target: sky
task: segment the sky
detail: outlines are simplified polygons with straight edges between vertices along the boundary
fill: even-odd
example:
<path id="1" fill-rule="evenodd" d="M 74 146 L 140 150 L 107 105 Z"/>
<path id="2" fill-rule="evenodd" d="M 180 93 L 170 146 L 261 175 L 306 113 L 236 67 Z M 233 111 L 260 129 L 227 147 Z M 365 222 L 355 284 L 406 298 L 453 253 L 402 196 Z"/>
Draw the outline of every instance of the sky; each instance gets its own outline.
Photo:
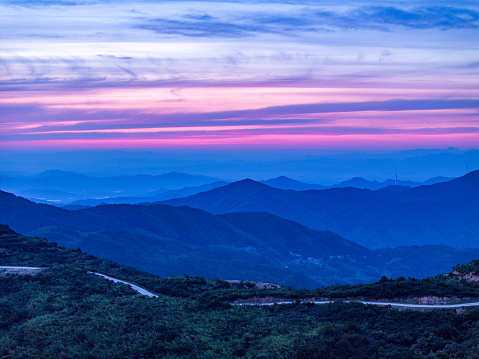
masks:
<path id="1" fill-rule="evenodd" d="M 240 151 L 244 150 L 353 151 L 379 152 L 425 148 L 457 148 L 465 150 L 479 147 L 479 2 L 466 0 L 450 1 L 302 1 L 63 1 L 2 1 L 0 5 L 0 151 L 31 150 L 141 150 Z"/>

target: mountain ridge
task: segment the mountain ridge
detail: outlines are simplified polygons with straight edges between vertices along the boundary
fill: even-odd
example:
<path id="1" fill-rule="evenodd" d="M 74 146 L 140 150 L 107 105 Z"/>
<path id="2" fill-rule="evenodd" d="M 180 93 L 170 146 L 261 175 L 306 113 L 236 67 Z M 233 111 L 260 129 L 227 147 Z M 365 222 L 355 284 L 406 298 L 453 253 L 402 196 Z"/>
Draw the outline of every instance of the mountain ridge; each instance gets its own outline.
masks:
<path id="1" fill-rule="evenodd" d="M 336 283 L 357 283 L 375 280 L 382 275 L 397 276 L 425 276 L 479 256 L 479 249 L 460 250 L 447 247 L 434 248 L 426 246 L 419 250 L 411 247 L 378 251 L 372 251 L 331 232 L 321 232 L 269 213 L 233 213 L 217 216 L 207 212 L 189 207 L 172 207 L 164 204 L 148 205 L 107 205 L 71 211 L 48 205 L 38 204 L 2 191 L 0 195 L 0 222 L 9 223 L 13 229 L 35 236 L 42 236 L 66 246 L 81 249 L 97 255 L 161 275 L 189 274 L 215 278 L 234 278 L 284 284 L 310 288 Z M 279 190 L 247 180 L 240 183 L 241 187 L 266 189 L 274 194 Z M 428 253 L 435 253 L 435 258 L 426 262 L 426 268 L 407 258 L 427 258 Z M 371 191 L 348 188 L 346 192 L 355 193 L 360 197 Z"/>
<path id="2" fill-rule="evenodd" d="M 479 171 L 473 171 L 466 175 L 450 181 L 431 185 L 425 185 L 401 191 L 373 191 L 348 187 L 322 190 L 294 191 L 277 189 L 249 180 L 247 188 L 242 181 L 185 198 L 165 201 L 163 203 L 174 205 L 186 205 L 203 209 L 214 214 L 233 212 L 264 211 L 292 220 L 317 230 L 330 230 L 367 247 L 372 248 L 408 245 L 443 244 L 456 247 L 474 247 L 479 241 Z M 457 231 L 458 226 L 462 231 Z"/>

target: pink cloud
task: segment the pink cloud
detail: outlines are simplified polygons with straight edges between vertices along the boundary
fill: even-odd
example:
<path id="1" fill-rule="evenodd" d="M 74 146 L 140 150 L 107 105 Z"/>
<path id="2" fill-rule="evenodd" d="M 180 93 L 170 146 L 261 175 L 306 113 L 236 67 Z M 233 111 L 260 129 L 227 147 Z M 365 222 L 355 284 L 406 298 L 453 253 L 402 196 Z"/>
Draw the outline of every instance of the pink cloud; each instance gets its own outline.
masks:
<path id="1" fill-rule="evenodd" d="M 324 148 L 328 146 L 346 148 L 363 148 L 379 146 L 395 146 L 407 148 L 430 146 L 473 146 L 477 141 L 479 103 L 477 90 L 471 89 L 456 91 L 445 88 L 371 88 L 349 87 L 344 82 L 343 87 L 298 86 L 221 86 L 174 88 L 167 86 L 110 87 L 61 91 L 6 91 L 0 100 L 4 110 L 2 116 L 0 144 L 3 148 L 37 147 L 70 148 L 133 148 L 194 146 L 249 147 Z"/>

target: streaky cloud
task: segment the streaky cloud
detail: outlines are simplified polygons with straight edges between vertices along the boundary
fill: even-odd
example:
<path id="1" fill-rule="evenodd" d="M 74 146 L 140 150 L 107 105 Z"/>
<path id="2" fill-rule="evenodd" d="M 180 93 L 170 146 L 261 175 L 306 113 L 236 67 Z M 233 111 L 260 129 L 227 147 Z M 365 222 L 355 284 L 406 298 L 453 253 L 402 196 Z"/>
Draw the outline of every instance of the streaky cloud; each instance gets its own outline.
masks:
<path id="1" fill-rule="evenodd" d="M 359 29 L 372 27 L 376 29 L 381 29 L 385 31 L 390 31 L 389 27 L 379 27 L 382 25 L 398 25 L 415 29 L 431 29 L 435 28 L 443 30 L 466 28 L 470 28 L 474 29 L 478 28 L 479 12 L 469 9 L 465 9 L 450 7 L 420 7 L 408 10 L 397 7 L 390 6 L 388 7 L 364 7 L 351 10 L 343 14 L 336 13 L 329 11 L 316 13 L 317 18 L 326 22 L 331 26 L 355 28 Z"/>
<path id="2" fill-rule="evenodd" d="M 478 57 L 479 3 L 468 0 L 455 1 L 402 0 L 387 3 L 377 0 L 325 2 L 280 0 L 273 2 L 249 0 L 174 1 L 50 0 L 6 0 L 0 4 L 3 16 L 0 55 L 1 146 L 12 148 L 58 146 L 63 148 L 89 146 L 126 147 L 210 145 L 229 146 L 251 144 L 262 146 L 345 146 L 362 148 L 391 143 L 410 148 L 442 143 L 457 146 L 478 143 L 479 90 L 477 81 Z"/>
<path id="3" fill-rule="evenodd" d="M 154 32 L 167 35 L 177 35 L 193 37 L 230 37 L 232 38 L 249 36 L 256 33 L 271 33 L 272 31 L 261 26 L 250 24 L 237 24 L 219 21 L 213 21 L 209 18 L 206 19 L 185 21 L 166 19 L 153 19 L 149 20 L 145 23 L 136 25 L 135 27 L 141 29 L 154 31 Z"/>
<path id="4" fill-rule="evenodd" d="M 372 111 L 398 111 L 421 110 L 455 109 L 470 108 L 479 108 L 479 99 L 455 99 L 451 100 L 435 99 L 427 99 L 423 100 L 397 100 L 379 101 L 357 102 L 306 104 L 280 106 L 276 106 L 259 109 L 234 111 L 200 114 L 200 116 L 212 116 L 209 118 L 229 118 L 247 115 L 274 115 L 297 114 L 345 112 Z"/>
<path id="5" fill-rule="evenodd" d="M 334 29 L 369 29 L 381 31 L 392 31 L 391 25 L 406 27 L 417 30 L 430 29 L 448 30 L 453 29 L 475 29 L 479 27 L 479 12 L 475 10 L 451 7 L 419 7 L 408 9 L 392 6 L 387 7 L 375 6 L 362 6 L 342 12 L 333 10 L 300 9 L 297 14 L 287 16 L 258 12 L 247 13 L 237 19 L 233 18 L 228 22 L 208 14 L 196 15 L 186 14 L 183 19 L 170 19 L 166 18 L 146 19 L 141 23 L 134 25 L 135 28 L 153 31 L 160 34 L 190 37 L 243 37 L 258 34 L 280 34 L 284 36 L 290 36 L 297 32 L 321 32 L 334 31 Z"/>

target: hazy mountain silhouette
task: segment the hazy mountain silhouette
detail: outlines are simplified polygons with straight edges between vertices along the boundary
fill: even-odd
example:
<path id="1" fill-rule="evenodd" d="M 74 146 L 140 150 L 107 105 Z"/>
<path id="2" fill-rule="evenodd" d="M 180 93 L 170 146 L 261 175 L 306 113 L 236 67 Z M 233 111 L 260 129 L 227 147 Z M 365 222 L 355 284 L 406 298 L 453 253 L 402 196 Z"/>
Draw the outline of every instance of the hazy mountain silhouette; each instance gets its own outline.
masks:
<path id="1" fill-rule="evenodd" d="M 407 181 L 389 179 L 385 181 L 372 181 L 359 177 L 355 177 L 345 181 L 343 181 L 333 185 L 327 186 L 316 184 L 305 183 L 283 176 L 259 182 L 275 188 L 282 189 L 290 189 L 300 191 L 315 189 L 319 190 L 323 189 L 340 188 L 350 187 L 364 189 L 376 190 L 392 186 L 417 187 L 423 185 L 427 185 L 449 181 L 455 178 L 441 177 L 435 177 L 423 182 Z"/>
<path id="2" fill-rule="evenodd" d="M 258 151 L 254 152 L 254 157 L 248 150 L 243 157 L 244 151 L 234 151 L 230 153 L 201 153 L 202 151 L 192 150 L 187 157 L 185 152 L 164 154 L 148 151 L 70 151 L 64 152 L 50 151 L 46 152 L 24 151 L 20 152 L 2 151 L 0 157 L 2 175 L 30 172 L 39 172 L 50 169 L 59 169 L 69 171 L 79 171 L 96 176 L 129 175 L 143 174 L 150 175 L 157 175 L 159 171 L 198 174 L 215 177 L 220 173 L 225 174 L 229 180 L 244 178 L 268 179 L 282 175 L 314 184 L 333 184 L 356 176 L 378 181 L 394 177 L 396 168 L 400 180 L 405 179 L 418 182 L 434 176 L 458 176 L 464 173 L 466 163 L 472 169 L 479 169 L 479 150 L 463 150 L 451 149 L 424 149 L 386 153 L 367 153 L 315 154 L 310 151 L 289 151 L 284 155 Z M 16 192 L 0 185 L 0 189 Z M 186 184 L 180 187 L 193 185 Z"/>
<path id="3" fill-rule="evenodd" d="M 40 204 L 0 191 L 0 223 L 7 223 L 15 230 L 32 235 L 45 237 L 62 245 L 81 249 L 93 254 L 114 260 L 119 260 L 135 267 L 162 275 L 187 274 L 221 278 L 269 281 L 300 287 L 313 287 L 335 283 L 358 283 L 377 279 L 382 275 L 395 276 L 404 275 L 420 277 L 446 270 L 455 264 L 467 261 L 479 256 L 479 250 L 459 250 L 447 247 L 410 249 L 372 251 L 330 232 L 321 232 L 267 213 L 232 213 L 216 216 L 204 211 L 188 207 L 173 207 L 166 205 L 108 205 L 70 211 L 49 205 Z M 279 190 L 246 179 L 238 185 L 252 193 L 252 187 L 274 192 Z M 417 253 L 427 257 L 428 252 L 434 253 L 436 261 L 418 264 L 407 261 Z"/>
<path id="4" fill-rule="evenodd" d="M 479 246 L 479 171 L 475 171 L 451 181 L 399 191 L 374 191 L 352 188 L 337 188 L 324 190 L 297 191 L 276 189 L 251 180 L 245 180 L 186 198 L 170 200 L 164 202 L 173 205 L 186 205 L 202 209 L 215 214 L 234 212 L 263 211 L 296 221 L 306 226 L 319 230 L 330 230 L 369 248 L 392 247 L 403 245 L 417 245 L 442 244 L 460 248 Z"/>
<path id="5" fill-rule="evenodd" d="M 0 191 L 0 223 L 8 223 L 12 228 L 34 236 L 41 236 L 57 242 L 62 245 L 81 249 L 103 257 L 122 261 L 138 268 L 163 275 L 185 274 L 227 278 L 272 281 L 302 287 L 313 287 L 330 283 L 329 274 L 322 272 L 314 278 L 297 271 L 285 268 L 284 264 L 296 258 L 289 255 L 292 250 L 305 257 L 311 252 L 325 260 L 332 256 L 342 255 L 355 257 L 369 251 L 331 233 L 318 233 L 313 236 L 311 232 L 317 232 L 308 229 L 309 237 L 303 235 L 303 239 L 328 241 L 333 239 L 334 245 L 319 245 L 313 250 L 298 252 L 297 248 L 286 242 L 274 244 L 245 232 L 220 218 L 204 211 L 188 207 L 174 207 L 160 204 L 154 205 L 107 205 L 71 211 L 48 205 L 40 204 Z M 355 282 L 364 280 L 359 277 L 349 278 Z M 289 231 L 291 238 L 297 237 L 294 231 Z M 307 250 L 307 245 L 300 248 Z"/>
<path id="6" fill-rule="evenodd" d="M 52 200 L 61 200 L 66 197 L 62 203 L 66 204 L 80 199 L 101 198 L 133 196 L 144 195 L 151 192 L 156 191 L 166 192 L 172 190 L 209 184 L 218 181 L 217 178 L 202 176 L 192 175 L 174 172 L 156 176 L 146 175 L 95 177 L 70 172 L 51 170 L 53 171 L 47 171 L 35 176 L 0 176 L 0 185 L 3 190 L 14 193 L 35 197 Z M 56 193 L 50 191 L 59 191 L 68 193 L 68 195 Z M 47 195 L 50 197 L 42 198 Z"/>
<path id="7" fill-rule="evenodd" d="M 75 172 L 70 171 L 56 170 L 47 170 L 37 174 L 30 177 L 35 178 L 47 178 L 65 176 L 79 176 L 79 174 Z"/>
<path id="8" fill-rule="evenodd" d="M 74 205 L 93 206 L 100 204 L 131 204 L 162 201 L 174 198 L 181 198 L 229 184 L 229 182 L 215 180 L 213 177 L 195 176 L 183 173 L 172 173 L 156 176 L 141 175 L 129 176 L 117 176 L 97 177 L 87 176 L 72 172 L 57 170 L 49 170 L 33 176 L 0 176 L 0 187 L 4 190 L 40 203 L 46 203 L 61 206 L 68 204 Z M 435 177 L 423 183 L 408 181 L 396 181 L 391 179 L 381 182 L 368 180 L 358 177 L 329 186 L 301 182 L 284 176 L 276 177 L 260 182 L 275 188 L 298 190 L 323 189 L 345 187 L 365 188 L 373 190 L 379 189 L 394 185 L 399 185 L 412 187 L 446 181 L 447 177 Z"/>
<path id="9" fill-rule="evenodd" d="M 422 185 L 430 185 L 438 183 L 446 182 L 455 179 L 455 178 L 439 176 L 428 179 L 428 180 L 422 182 Z"/>
<path id="10" fill-rule="evenodd" d="M 220 181 L 215 181 L 217 182 L 209 183 L 204 185 L 191 187 L 185 187 L 180 189 L 167 191 L 163 190 L 154 191 L 151 195 L 139 196 L 115 197 L 108 198 L 79 200 L 71 202 L 70 205 L 77 206 L 95 206 L 101 204 L 133 204 L 155 202 L 175 198 L 187 197 L 195 194 L 217 188 L 228 184 L 230 182 Z"/>
<path id="11" fill-rule="evenodd" d="M 262 183 L 275 188 L 289 190 L 287 189 L 298 190 L 324 189 L 328 187 L 317 184 L 311 184 L 302 182 L 289 178 L 285 176 L 281 176 L 279 177 L 263 181 L 259 181 Z"/>

